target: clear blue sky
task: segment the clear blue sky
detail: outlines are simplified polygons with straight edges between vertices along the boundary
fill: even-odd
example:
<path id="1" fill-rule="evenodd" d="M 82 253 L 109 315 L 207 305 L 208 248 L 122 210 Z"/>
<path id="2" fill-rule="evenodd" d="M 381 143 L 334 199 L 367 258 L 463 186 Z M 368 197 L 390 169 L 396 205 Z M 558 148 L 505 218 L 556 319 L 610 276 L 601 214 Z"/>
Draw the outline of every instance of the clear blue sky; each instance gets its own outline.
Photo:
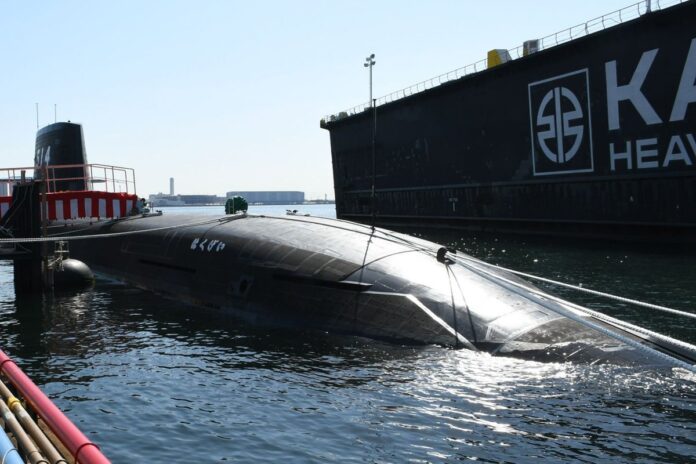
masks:
<path id="1" fill-rule="evenodd" d="M 35 103 L 40 104 L 40 126 L 53 123 L 53 104 L 58 104 L 58 120 L 83 123 L 89 162 L 135 167 L 141 196 L 167 190 L 169 176 L 176 179 L 177 193 L 223 194 L 230 190 L 304 190 L 309 197 L 333 196 L 329 133 L 319 128 L 320 117 L 368 101 L 368 73 L 362 64 L 366 56 L 375 52 L 374 93 L 376 97 L 484 58 L 490 48 L 513 48 L 528 39 L 541 37 L 631 4 L 630 0 L 561 1 L 557 0 L 439 1 L 244 1 L 0 1 L 0 157 L 3 167 L 32 165 L 36 126 Z"/>

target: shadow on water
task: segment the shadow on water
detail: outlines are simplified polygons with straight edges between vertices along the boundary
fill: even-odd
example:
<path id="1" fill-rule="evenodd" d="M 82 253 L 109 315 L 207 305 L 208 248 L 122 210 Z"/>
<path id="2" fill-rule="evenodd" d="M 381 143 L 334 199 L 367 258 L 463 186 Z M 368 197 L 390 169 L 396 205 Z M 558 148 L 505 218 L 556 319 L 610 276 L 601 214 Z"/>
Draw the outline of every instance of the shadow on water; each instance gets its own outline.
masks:
<path id="1" fill-rule="evenodd" d="M 90 366 L 92 355 L 117 355 L 150 348 L 155 344 L 166 345 L 166 350 L 175 356 L 183 352 L 191 359 L 200 358 L 220 369 L 270 369 L 280 371 L 310 371 L 321 372 L 324 368 L 348 370 L 378 366 L 392 358 L 403 362 L 419 353 L 416 347 L 394 345 L 352 336 L 345 336 L 298 328 L 277 328 L 259 327 L 213 310 L 184 304 L 126 285 L 102 280 L 92 289 L 37 296 L 31 295 L 17 296 L 13 303 L 14 311 L 5 314 L 4 345 L 38 382 L 61 376 L 53 367 L 60 366 L 67 372 L 77 368 Z M 326 378 L 327 383 L 338 386 L 353 379 Z M 91 378 L 81 377 L 79 381 L 90 382 Z"/>
<path id="2" fill-rule="evenodd" d="M 126 286 L 101 284 L 100 289 L 108 293 L 110 300 L 109 320 L 103 335 L 113 340 L 112 349 L 131 349 L 141 343 L 147 345 L 152 340 L 167 340 L 168 350 L 174 347 L 173 355 L 180 349 L 193 359 L 200 358 L 213 368 L 224 370 L 271 370 L 279 372 L 311 372 L 318 374 L 327 370 L 366 370 L 377 368 L 390 359 L 405 363 L 409 358 L 419 355 L 415 347 L 393 345 L 359 337 L 339 335 L 294 327 L 280 328 L 257 326 L 218 311 L 170 301 L 152 293 Z M 334 386 L 355 380 L 338 376 L 323 380 Z M 131 338 L 135 330 L 147 333 L 147 337 Z M 129 308 L 124 311 L 113 311 L 113 308 Z M 133 298 L 138 300 L 137 308 L 132 305 Z"/>
<path id="3" fill-rule="evenodd" d="M 77 291 L 59 292 L 40 295 L 16 295 L 12 306 L 13 311 L 4 313 L 5 331 L 2 345 L 38 384 L 48 379 L 55 380 L 69 374 L 75 365 L 85 364 L 94 353 L 106 349 L 106 344 L 99 331 L 104 322 L 103 311 L 109 302 L 91 288 Z M 93 379 L 89 375 L 75 380 L 87 383 Z"/>

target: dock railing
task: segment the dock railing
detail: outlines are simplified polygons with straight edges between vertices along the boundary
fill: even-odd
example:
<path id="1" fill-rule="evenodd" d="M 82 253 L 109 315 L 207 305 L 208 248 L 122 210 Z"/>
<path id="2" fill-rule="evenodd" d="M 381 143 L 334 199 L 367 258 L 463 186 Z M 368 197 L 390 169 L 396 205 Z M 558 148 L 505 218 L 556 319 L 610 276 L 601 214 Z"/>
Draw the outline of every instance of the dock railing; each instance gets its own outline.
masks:
<path id="1" fill-rule="evenodd" d="M 84 191 L 101 191 L 119 193 L 137 194 L 134 169 L 117 166 L 97 164 L 73 164 L 71 165 L 54 165 L 10 168 L 0 168 L 0 196 L 10 196 L 14 185 L 21 182 L 33 180 L 40 180 L 46 183 L 46 192 L 53 193 L 61 190 L 61 186 L 71 183 L 82 183 Z M 80 176 L 74 176 L 75 170 L 81 170 L 84 174 Z"/>
<path id="2" fill-rule="evenodd" d="M 580 24 L 538 39 L 539 51 L 551 48 L 569 41 L 601 31 L 624 22 L 632 20 L 652 11 L 663 9 L 692 0 L 643 0 L 639 2 L 590 20 Z M 440 85 L 484 70 L 488 68 L 488 59 L 483 59 L 476 62 L 415 84 L 376 99 L 376 106 L 392 102 L 424 91 Z M 325 116 L 321 121 L 322 127 L 325 123 L 337 121 L 346 117 L 361 113 L 371 108 L 369 101 L 340 112 Z M 512 60 L 524 57 L 524 46 L 522 45 L 507 50 Z"/>

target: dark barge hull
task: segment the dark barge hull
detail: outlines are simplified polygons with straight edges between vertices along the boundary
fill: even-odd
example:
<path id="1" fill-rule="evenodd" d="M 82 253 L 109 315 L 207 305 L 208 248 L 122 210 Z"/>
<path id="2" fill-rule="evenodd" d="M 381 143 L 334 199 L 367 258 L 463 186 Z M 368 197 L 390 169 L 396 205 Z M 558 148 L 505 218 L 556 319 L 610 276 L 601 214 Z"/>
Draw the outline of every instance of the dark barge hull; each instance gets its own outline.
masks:
<path id="1" fill-rule="evenodd" d="M 432 226 L 557 235 L 678 242 L 696 242 L 696 2 L 690 1 L 637 19 L 377 107 L 376 162 L 377 223 L 383 225 Z M 337 212 L 338 218 L 371 222 L 372 150 L 373 112 L 365 112 L 321 123 L 330 133 Z"/>

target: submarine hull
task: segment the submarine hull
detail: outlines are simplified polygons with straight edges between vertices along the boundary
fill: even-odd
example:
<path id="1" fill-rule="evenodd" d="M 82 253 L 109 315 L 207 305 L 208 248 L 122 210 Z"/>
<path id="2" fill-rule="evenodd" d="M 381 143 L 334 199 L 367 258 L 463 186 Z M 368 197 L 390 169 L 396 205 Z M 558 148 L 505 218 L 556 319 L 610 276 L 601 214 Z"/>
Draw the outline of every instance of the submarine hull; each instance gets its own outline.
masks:
<path id="1" fill-rule="evenodd" d="M 256 324 L 309 328 L 413 344 L 435 344 L 480 350 L 493 354 L 545 361 L 576 361 L 652 364 L 664 364 L 664 359 L 625 342 L 626 337 L 639 338 L 581 314 L 562 305 L 538 296 L 543 292 L 510 274 L 467 266 L 450 258 L 438 259 L 439 245 L 401 234 L 344 221 L 309 217 L 237 215 L 218 217 L 152 215 L 91 224 L 76 222 L 59 226 L 64 236 L 93 235 L 97 238 L 71 241 L 71 255 L 100 273 L 178 300 L 227 313 Z M 622 331 L 620 338 L 611 335 Z"/>

